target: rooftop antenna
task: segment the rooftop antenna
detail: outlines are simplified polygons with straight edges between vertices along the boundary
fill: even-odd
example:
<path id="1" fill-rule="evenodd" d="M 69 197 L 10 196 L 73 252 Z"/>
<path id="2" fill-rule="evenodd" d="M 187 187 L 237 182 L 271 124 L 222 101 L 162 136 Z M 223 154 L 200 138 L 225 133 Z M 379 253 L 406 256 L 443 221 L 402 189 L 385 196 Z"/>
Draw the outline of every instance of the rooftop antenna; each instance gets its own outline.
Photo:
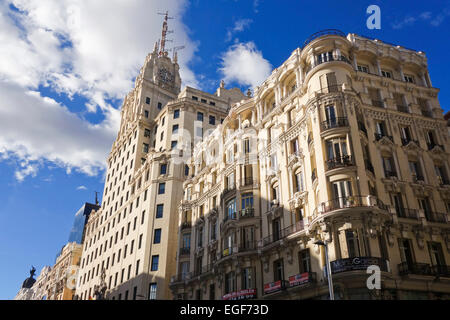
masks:
<path id="1" fill-rule="evenodd" d="M 98 207 L 99 204 L 98 199 L 98 193 L 99 192 L 95 191 L 95 203 Z"/>
<path id="2" fill-rule="evenodd" d="M 175 47 L 167 50 L 169 51 L 173 51 L 173 60 L 176 61 L 177 59 L 177 55 L 178 51 L 180 51 L 186 48 L 185 46 L 179 46 Z"/>
<path id="3" fill-rule="evenodd" d="M 167 37 L 168 34 L 173 33 L 173 31 L 169 31 L 168 28 L 168 20 L 170 19 L 174 19 L 173 17 L 169 17 L 168 11 L 165 12 L 167 13 L 158 13 L 159 15 L 163 15 L 165 16 L 162 29 L 162 36 L 160 42 L 160 49 L 159 56 L 167 56 L 167 52 L 165 48 L 167 42 L 172 42 L 172 40 L 168 40 Z"/>

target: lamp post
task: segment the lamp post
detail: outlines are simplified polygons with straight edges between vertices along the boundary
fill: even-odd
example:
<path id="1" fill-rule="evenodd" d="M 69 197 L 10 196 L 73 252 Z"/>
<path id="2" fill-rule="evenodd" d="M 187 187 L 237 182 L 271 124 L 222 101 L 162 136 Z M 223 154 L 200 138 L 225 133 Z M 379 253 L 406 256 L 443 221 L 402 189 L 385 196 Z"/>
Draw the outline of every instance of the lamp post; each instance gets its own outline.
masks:
<path id="1" fill-rule="evenodd" d="M 325 255 L 326 259 L 328 284 L 329 288 L 330 300 L 335 300 L 334 295 L 334 291 L 332 278 L 331 267 L 328 255 L 328 246 L 327 241 L 324 242 L 320 240 L 319 240 L 314 243 L 317 245 L 324 246 L 325 248 Z"/>

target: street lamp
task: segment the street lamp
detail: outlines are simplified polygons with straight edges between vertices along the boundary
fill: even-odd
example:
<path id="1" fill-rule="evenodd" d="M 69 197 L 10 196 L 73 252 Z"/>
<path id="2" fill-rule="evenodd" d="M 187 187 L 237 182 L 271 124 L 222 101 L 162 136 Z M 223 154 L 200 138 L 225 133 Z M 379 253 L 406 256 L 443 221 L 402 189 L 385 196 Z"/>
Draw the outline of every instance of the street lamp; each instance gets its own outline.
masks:
<path id="1" fill-rule="evenodd" d="M 332 280 L 331 267 L 328 255 L 328 246 L 327 241 L 324 242 L 320 240 L 319 240 L 314 243 L 314 244 L 322 246 L 326 247 L 325 248 L 325 255 L 326 259 L 328 284 L 329 288 L 330 300 L 335 300 L 334 297 L 334 293 L 333 284 Z"/>

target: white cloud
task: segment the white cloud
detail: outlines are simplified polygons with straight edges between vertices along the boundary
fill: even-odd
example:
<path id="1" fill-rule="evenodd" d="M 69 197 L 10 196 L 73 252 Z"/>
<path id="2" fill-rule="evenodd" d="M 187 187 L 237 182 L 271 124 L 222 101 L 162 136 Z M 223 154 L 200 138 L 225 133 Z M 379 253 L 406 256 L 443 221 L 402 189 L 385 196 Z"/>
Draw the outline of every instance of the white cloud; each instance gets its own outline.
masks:
<path id="1" fill-rule="evenodd" d="M 119 111 L 113 108 L 105 110 L 106 118 L 101 124 L 95 125 L 83 120 L 63 106 L 49 98 L 42 97 L 38 92 L 25 90 L 20 86 L 0 81 L 0 126 L 2 130 L 0 137 L 0 150 L 7 150 L 11 155 L 21 159 L 25 159 L 27 164 L 46 159 L 68 169 L 74 168 L 89 175 L 94 175 L 105 166 L 105 161 L 118 128 Z M 37 172 L 37 165 L 31 168 L 21 169 L 16 177 L 19 181 L 23 181 L 24 177 Z"/>
<path id="2" fill-rule="evenodd" d="M 176 31 L 170 36 L 174 41 L 173 45 L 183 45 L 187 47 L 179 54 L 180 73 L 185 85 L 198 86 L 198 81 L 187 65 L 199 45 L 188 37 L 189 30 L 180 20 L 188 5 L 188 0 L 135 0 L 131 1 L 113 0 L 7 0 L 0 2 L 0 113 L 0 151 L 1 157 L 15 157 L 28 161 L 47 160 L 65 168 L 69 175 L 73 169 L 92 175 L 104 168 L 106 157 L 117 132 L 120 120 L 120 112 L 108 103 L 107 99 L 122 99 L 134 85 L 133 80 L 138 74 L 147 54 L 153 50 L 154 43 L 160 38 L 163 17 L 158 16 L 157 12 L 168 10 L 170 15 L 177 18 L 169 21 L 169 29 Z M 57 93 L 63 93 L 71 98 L 76 94 L 88 99 L 85 107 L 87 112 L 100 112 L 103 120 L 98 126 L 81 119 L 64 106 L 50 99 L 43 97 L 37 92 L 41 85 Z M 26 176 L 36 174 L 39 165 L 19 169 L 16 178 L 23 181 Z M 10 4 L 19 9 L 12 11 Z"/>
<path id="3" fill-rule="evenodd" d="M 446 8 L 445 8 L 437 15 L 433 17 L 433 13 L 429 11 L 426 11 L 421 13 L 416 17 L 410 15 L 406 17 L 402 20 L 391 24 L 393 29 L 401 29 L 404 27 L 413 25 L 420 20 L 425 21 L 431 25 L 432 26 L 436 27 L 440 25 L 445 20 L 447 16 L 450 16 L 450 9 Z"/>
<path id="4" fill-rule="evenodd" d="M 232 45 L 222 56 L 222 66 L 219 70 L 224 76 L 224 80 L 228 82 L 236 82 L 240 85 L 249 85 L 254 88 L 264 82 L 270 74 L 272 70 L 272 67 L 268 60 L 264 58 L 261 52 L 257 50 L 256 46 L 252 41 L 247 43 L 240 43 Z"/>
<path id="5" fill-rule="evenodd" d="M 80 186 L 76 189 L 82 191 L 88 190 L 87 189 L 87 187 L 82 185 L 83 186 Z"/>
<path id="6" fill-rule="evenodd" d="M 230 41 L 232 38 L 234 34 L 244 31 L 246 28 L 250 26 L 250 24 L 254 21 L 251 19 L 239 19 L 241 20 L 237 20 L 232 28 L 228 29 L 227 34 L 226 41 Z"/>

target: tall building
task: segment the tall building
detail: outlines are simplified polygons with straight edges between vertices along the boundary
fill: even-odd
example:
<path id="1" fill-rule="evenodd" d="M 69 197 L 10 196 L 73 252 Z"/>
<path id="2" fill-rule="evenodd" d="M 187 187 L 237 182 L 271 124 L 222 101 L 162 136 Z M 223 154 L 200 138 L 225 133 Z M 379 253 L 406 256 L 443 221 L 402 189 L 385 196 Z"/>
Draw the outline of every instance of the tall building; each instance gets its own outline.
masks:
<path id="1" fill-rule="evenodd" d="M 179 207 L 179 233 L 177 260 L 177 274 L 172 277 L 170 287 L 176 299 L 328 299 L 328 291 L 324 246 L 315 243 L 321 241 L 327 244 L 336 299 L 419 299 L 450 298 L 450 225 L 447 220 L 450 207 L 449 161 L 450 147 L 449 135 L 438 99 L 438 89 L 432 86 L 424 53 L 376 40 L 334 30 L 328 30 L 314 35 L 299 48 L 257 89 L 251 99 L 234 104 L 223 123 L 202 142 L 196 145 L 192 161 L 193 175 L 184 183 L 185 195 Z M 368 290 L 368 266 L 378 266 L 381 276 L 381 289 Z"/>
<path id="2" fill-rule="evenodd" d="M 70 232 L 68 243 L 75 242 L 81 245 L 84 241 L 85 235 L 85 227 L 88 221 L 90 213 L 95 210 L 100 209 L 100 206 L 88 203 L 85 203 L 76 213 L 73 226 Z"/>
<path id="3" fill-rule="evenodd" d="M 239 89 L 226 90 L 223 83 L 214 95 L 188 87 L 181 91 L 181 82 L 176 52 L 171 59 L 165 47 L 168 18 L 166 14 L 161 41 L 155 45 L 154 51 L 148 55 L 135 82 L 135 88 L 125 97 L 122 108 L 120 129 L 107 161 L 106 179 L 101 208 L 91 213 L 87 224 L 76 295 L 84 300 L 94 297 L 95 286 L 100 286 L 103 270 L 107 288 L 106 299 L 171 299 L 171 293 L 168 287 L 171 275 L 176 274 L 176 263 L 178 220 L 178 206 L 183 196 L 183 182 L 194 173 L 185 159 L 190 159 L 194 143 L 201 141 L 208 132 L 215 128 L 225 119 L 232 104 L 247 98 Z"/>

